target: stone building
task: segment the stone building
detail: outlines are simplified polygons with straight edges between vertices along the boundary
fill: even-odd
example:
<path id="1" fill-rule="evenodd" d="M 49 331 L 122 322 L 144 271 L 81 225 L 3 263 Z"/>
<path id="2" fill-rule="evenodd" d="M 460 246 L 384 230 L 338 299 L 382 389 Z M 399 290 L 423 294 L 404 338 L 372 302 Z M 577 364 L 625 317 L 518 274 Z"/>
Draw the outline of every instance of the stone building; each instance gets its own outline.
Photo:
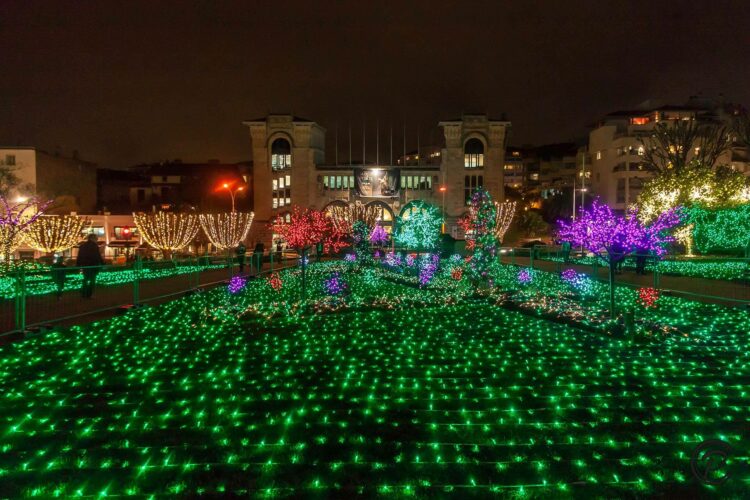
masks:
<path id="1" fill-rule="evenodd" d="M 657 105 L 647 102 L 633 110 L 618 111 L 608 114 L 599 121 L 590 132 L 588 149 L 591 157 L 592 190 L 608 205 L 621 212 L 636 201 L 644 185 L 653 175 L 643 163 L 644 143 L 657 123 L 681 120 L 702 120 L 727 124 L 731 121 L 733 106 L 724 104 L 719 101 L 695 96 L 682 105 Z M 717 165 L 726 165 L 738 171 L 750 174 L 750 159 L 746 145 L 733 144 L 717 161 Z"/>
<path id="2" fill-rule="evenodd" d="M 443 208 L 446 215 L 446 231 L 460 238 L 457 221 L 467 210 L 467 202 L 479 187 L 485 187 L 496 200 L 504 200 L 503 164 L 511 122 L 490 119 L 484 115 L 465 115 L 457 119 L 440 122 L 446 145 L 439 150 L 431 149 L 426 159 L 421 149 L 394 162 L 334 164 L 325 162 L 325 129 L 315 122 L 290 115 L 275 114 L 259 119 L 242 122 L 249 130 L 252 148 L 254 208 L 255 220 L 250 238 L 270 244 L 274 238 L 268 226 L 278 217 L 288 217 L 293 206 L 323 209 L 333 204 L 345 204 L 357 201 L 380 208 L 380 218 L 385 229 L 391 232 L 394 219 L 411 201 L 422 200 Z"/>

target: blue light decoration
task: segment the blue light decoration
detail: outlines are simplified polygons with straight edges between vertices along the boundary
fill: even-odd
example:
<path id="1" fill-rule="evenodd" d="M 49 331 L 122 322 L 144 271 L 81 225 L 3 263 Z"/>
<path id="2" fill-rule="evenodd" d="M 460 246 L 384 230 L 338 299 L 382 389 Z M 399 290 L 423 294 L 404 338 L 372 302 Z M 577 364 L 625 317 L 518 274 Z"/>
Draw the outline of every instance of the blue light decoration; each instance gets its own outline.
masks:
<path id="1" fill-rule="evenodd" d="M 531 272 L 527 269 L 522 269 L 518 272 L 517 279 L 518 283 L 522 285 L 526 285 L 531 283 L 533 280 L 533 276 Z"/>

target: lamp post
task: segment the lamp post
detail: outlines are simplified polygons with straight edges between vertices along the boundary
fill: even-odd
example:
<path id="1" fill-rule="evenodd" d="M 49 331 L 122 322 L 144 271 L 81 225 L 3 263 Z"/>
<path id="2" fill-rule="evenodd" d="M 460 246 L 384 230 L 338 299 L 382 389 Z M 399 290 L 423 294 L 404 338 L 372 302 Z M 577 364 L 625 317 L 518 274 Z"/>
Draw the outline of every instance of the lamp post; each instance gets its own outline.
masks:
<path id="1" fill-rule="evenodd" d="M 443 219 L 441 231 L 441 234 L 445 234 L 445 228 L 446 224 L 445 223 L 445 194 L 447 190 L 447 186 L 443 185 L 438 188 L 442 195 L 442 209 Z"/>
<path id="2" fill-rule="evenodd" d="M 229 193 L 231 198 L 232 208 L 231 212 L 235 212 L 235 197 L 236 193 L 244 190 L 244 186 L 239 186 L 235 189 L 232 189 L 232 185 L 228 183 L 223 183 L 220 189 L 226 189 Z"/>

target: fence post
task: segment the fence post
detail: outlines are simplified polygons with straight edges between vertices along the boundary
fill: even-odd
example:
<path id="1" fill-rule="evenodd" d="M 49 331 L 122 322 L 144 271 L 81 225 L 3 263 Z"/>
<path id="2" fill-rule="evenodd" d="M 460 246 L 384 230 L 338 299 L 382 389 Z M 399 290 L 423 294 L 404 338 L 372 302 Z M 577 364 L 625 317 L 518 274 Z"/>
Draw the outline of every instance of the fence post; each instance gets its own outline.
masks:
<path id="1" fill-rule="evenodd" d="M 26 327 L 26 301 L 25 278 L 25 270 L 21 267 L 17 273 L 16 286 L 17 290 L 15 304 L 15 323 L 18 330 L 25 331 Z"/>
<path id="2" fill-rule="evenodd" d="M 654 265 L 653 284 L 653 288 L 658 289 L 659 285 L 659 280 L 658 269 L 659 261 L 657 256 L 655 252 L 651 252 L 654 259 Z"/>
<path id="3" fill-rule="evenodd" d="M 534 256 L 536 252 L 536 246 L 532 246 L 530 250 L 530 258 L 529 256 L 530 262 L 530 268 L 533 269 L 534 269 Z"/>
<path id="4" fill-rule="evenodd" d="M 510 264 L 513 265 L 515 265 L 515 247 L 512 247 L 510 251 L 511 260 Z"/>
<path id="5" fill-rule="evenodd" d="M 274 269 L 273 255 L 274 255 L 273 251 L 271 250 L 269 250 L 270 264 L 270 272 L 273 273 Z"/>
<path id="6" fill-rule="evenodd" d="M 140 277 L 142 265 L 141 256 L 136 254 L 136 258 L 134 264 L 134 269 L 133 292 L 133 305 L 138 305 L 140 297 Z"/>

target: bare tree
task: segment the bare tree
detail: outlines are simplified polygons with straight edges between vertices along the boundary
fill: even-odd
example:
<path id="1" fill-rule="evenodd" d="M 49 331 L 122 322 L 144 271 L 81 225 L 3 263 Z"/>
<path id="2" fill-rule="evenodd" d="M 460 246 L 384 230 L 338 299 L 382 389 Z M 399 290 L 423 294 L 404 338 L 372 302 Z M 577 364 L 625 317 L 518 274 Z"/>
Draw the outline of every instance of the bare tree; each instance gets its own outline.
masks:
<path id="1" fill-rule="evenodd" d="M 719 158 L 731 145 L 728 128 L 724 125 L 717 123 L 692 119 L 688 120 L 673 120 L 660 122 L 655 125 L 650 136 L 638 138 L 644 147 L 643 161 L 649 169 L 660 174 L 671 173 L 678 174 L 694 165 L 701 167 L 713 167 Z"/>
<path id="2" fill-rule="evenodd" d="M 732 132 L 736 137 L 736 141 L 750 148 L 750 113 L 744 111 L 735 117 L 732 126 Z"/>

